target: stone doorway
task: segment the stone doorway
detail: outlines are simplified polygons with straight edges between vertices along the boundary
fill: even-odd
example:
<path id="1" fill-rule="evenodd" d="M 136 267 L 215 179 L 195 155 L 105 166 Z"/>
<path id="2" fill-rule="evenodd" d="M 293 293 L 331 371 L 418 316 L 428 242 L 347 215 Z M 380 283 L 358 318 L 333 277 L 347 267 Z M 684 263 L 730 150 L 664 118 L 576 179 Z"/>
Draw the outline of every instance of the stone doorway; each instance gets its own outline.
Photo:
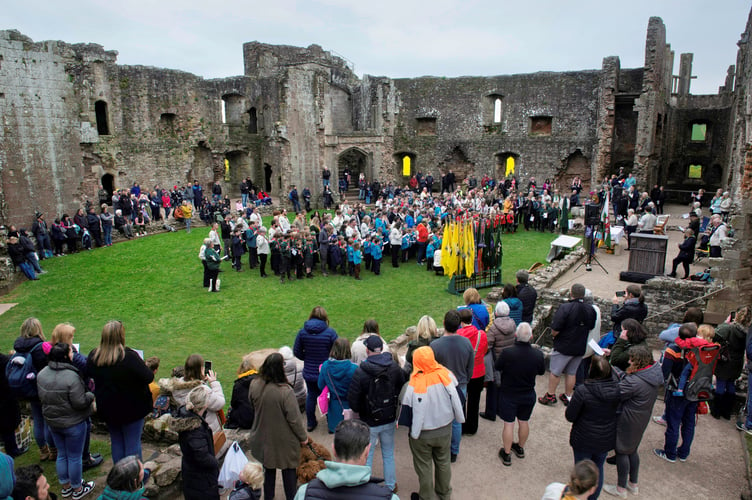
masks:
<path id="1" fill-rule="evenodd" d="M 589 191 L 591 188 L 592 177 L 590 165 L 590 161 L 585 157 L 579 149 L 567 157 L 563 162 L 563 168 L 557 175 L 555 181 L 555 187 L 558 188 L 561 194 L 569 194 L 573 179 L 578 176 L 581 180 L 584 191 Z"/>
<path id="2" fill-rule="evenodd" d="M 114 190 L 114 175 L 107 173 L 101 177 L 101 184 L 103 188 L 108 194 L 108 200 L 112 199 L 112 197 Z M 108 201 L 109 205 L 110 201 Z"/>
<path id="3" fill-rule="evenodd" d="M 370 182 L 370 173 L 368 170 L 368 157 L 366 153 L 359 149 L 355 148 L 350 148 L 339 155 L 337 167 L 337 177 L 335 181 L 333 178 L 331 189 L 336 192 L 338 189 L 338 180 L 345 178 L 345 171 L 349 169 L 350 175 L 350 182 L 348 188 L 348 197 L 350 197 L 350 191 L 354 192 L 357 199 L 357 183 L 360 173 L 365 174 L 366 180 Z"/>
<path id="4" fill-rule="evenodd" d="M 248 154 L 242 151 L 232 151 L 225 154 L 229 164 L 229 179 L 230 185 L 228 190 L 232 193 L 239 194 L 240 182 L 247 177 L 251 175 L 250 160 Z"/>
<path id="5" fill-rule="evenodd" d="M 516 176 L 519 169 L 519 155 L 512 152 L 503 152 L 495 154 L 495 170 L 494 174 L 497 181 L 502 181 L 506 178 L 508 172 L 510 178 Z"/>
<path id="6" fill-rule="evenodd" d="M 272 179 L 273 169 L 271 165 L 264 163 L 264 190 L 268 193 L 272 193 Z"/>

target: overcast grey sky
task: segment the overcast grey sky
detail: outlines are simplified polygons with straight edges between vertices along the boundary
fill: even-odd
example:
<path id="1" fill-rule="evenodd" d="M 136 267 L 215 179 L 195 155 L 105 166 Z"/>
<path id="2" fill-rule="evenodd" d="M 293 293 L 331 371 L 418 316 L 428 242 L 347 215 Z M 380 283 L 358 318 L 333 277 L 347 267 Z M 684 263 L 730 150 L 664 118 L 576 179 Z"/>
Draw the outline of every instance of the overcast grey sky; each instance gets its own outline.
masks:
<path id="1" fill-rule="evenodd" d="M 728 66 L 736 62 L 736 43 L 745 27 L 751 6 L 749 0 L 631 0 L 625 3 L 606 0 L 521 0 L 514 2 L 506 0 L 308 0 L 233 1 L 229 0 L 4 0 L 0 29 L 16 29 L 36 40 L 61 40 L 72 43 L 91 42 L 119 52 L 119 64 L 140 64 L 184 70 L 208 78 L 235 76 L 243 73 L 242 43 L 249 41 L 306 46 L 315 43 L 353 62 L 356 73 L 391 77 L 488 75 L 601 68 L 603 56 L 620 55 L 622 67 L 640 67 L 644 62 L 644 39 L 649 16 L 661 16 L 667 28 L 667 40 L 676 54 L 674 74 L 678 72 L 679 53 L 694 52 L 693 94 L 714 93 L 723 84 Z"/>

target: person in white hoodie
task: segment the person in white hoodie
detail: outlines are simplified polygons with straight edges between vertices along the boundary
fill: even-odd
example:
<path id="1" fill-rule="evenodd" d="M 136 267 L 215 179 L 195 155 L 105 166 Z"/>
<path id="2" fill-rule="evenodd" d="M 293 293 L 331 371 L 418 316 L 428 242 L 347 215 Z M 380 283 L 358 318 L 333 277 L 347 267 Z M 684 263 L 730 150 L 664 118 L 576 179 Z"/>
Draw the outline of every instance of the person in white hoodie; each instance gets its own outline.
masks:
<path id="1" fill-rule="evenodd" d="M 451 463 L 450 452 L 452 428 L 452 421 L 464 422 L 463 408 L 457 389 L 457 380 L 451 372 L 436 361 L 431 347 L 425 346 L 417 349 L 413 354 L 413 371 L 402 398 L 402 407 L 398 423 L 409 426 L 409 444 L 413 457 L 414 468 L 419 479 L 420 489 L 418 494 L 420 498 L 433 498 L 434 494 L 439 498 L 449 498 L 452 492 L 451 481 Z"/>

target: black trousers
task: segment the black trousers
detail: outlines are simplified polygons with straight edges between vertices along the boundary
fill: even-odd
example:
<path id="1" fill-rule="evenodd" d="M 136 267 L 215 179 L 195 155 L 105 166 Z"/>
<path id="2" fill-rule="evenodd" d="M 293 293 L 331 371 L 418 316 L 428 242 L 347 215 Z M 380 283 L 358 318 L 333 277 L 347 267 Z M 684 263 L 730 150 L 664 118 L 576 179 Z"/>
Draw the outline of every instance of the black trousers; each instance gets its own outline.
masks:
<path id="1" fill-rule="evenodd" d="M 260 262 L 260 276 L 265 278 L 266 274 L 266 266 L 268 254 L 262 253 L 260 254 L 258 254 L 258 255 Z"/>
<path id="2" fill-rule="evenodd" d="M 399 262 L 400 246 L 398 245 L 390 245 L 391 254 L 392 262 L 392 266 L 395 268 L 399 267 Z"/>
<path id="3" fill-rule="evenodd" d="M 286 500 L 293 500 L 297 489 L 297 482 L 296 469 L 293 468 L 289 469 L 281 469 L 283 486 Z M 269 469 L 264 466 L 264 499 L 271 499 L 275 498 L 276 469 Z"/>
<path id="4" fill-rule="evenodd" d="M 380 258 L 378 259 L 373 259 L 372 262 L 371 269 L 374 273 L 375 275 L 379 275 L 380 273 L 380 268 L 382 259 Z"/>
<path id="5" fill-rule="evenodd" d="M 209 271 L 205 260 L 202 260 L 203 268 L 203 287 L 208 289 L 209 285 Z"/>
<path id="6" fill-rule="evenodd" d="M 480 376 L 472 379 L 468 382 L 467 389 L 467 405 L 466 420 L 464 424 L 462 424 L 462 433 L 475 434 L 478 429 L 478 419 L 480 399 L 484 384 L 484 376 Z"/>
<path id="7" fill-rule="evenodd" d="M 690 271 L 689 264 L 691 263 L 689 259 L 680 257 L 676 257 L 673 261 L 672 269 L 671 274 L 673 275 L 675 274 L 679 264 L 681 263 L 683 267 L 684 271 L 684 278 L 688 278 Z"/>

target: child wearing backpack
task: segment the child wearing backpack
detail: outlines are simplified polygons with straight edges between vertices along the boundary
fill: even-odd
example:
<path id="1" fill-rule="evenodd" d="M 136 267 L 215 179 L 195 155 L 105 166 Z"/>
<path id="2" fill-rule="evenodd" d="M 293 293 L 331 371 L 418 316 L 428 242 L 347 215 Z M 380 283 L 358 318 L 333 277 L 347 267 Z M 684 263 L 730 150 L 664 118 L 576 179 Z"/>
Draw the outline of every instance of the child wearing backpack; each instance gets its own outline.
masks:
<path id="1" fill-rule="evenodd" d="M 715 332 L 712 326 L 703 323 L 698 329 L 697 336 L 686 339 L 677 338 L 675 342 L 677 346 L 683 350 L 689 350 L 695 348 L 700 348 L 712 345 L 717 345 L 712 342 Z M 673 396 L 684 396 L 684 390 L 694 368 L 693 363 L 689 362 L 683 368 L 677 385 L 677 389 L 673 391 Z"/>

